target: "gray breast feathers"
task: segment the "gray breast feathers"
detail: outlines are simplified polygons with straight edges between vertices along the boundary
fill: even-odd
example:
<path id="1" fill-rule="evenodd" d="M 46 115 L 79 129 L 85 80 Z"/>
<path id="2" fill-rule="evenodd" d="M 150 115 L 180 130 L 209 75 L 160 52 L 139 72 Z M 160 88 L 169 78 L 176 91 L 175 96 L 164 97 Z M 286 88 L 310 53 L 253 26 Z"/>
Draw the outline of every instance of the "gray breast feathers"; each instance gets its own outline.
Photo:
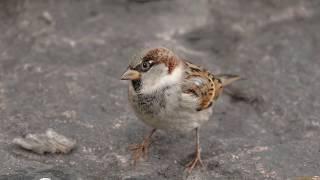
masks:
<path id="1" fill-rule="evenodd" d="M 152 94 L 137 94 L 133 95 L 132 99 L 132 103 L 135 109 L 141 113 L 145 115 L 154 116 L 162 109 L 164 109 L 166 106 L 166 99 L 164 96 L 165 90 L 164 90 L 160 92 L 156 92 Z"/>

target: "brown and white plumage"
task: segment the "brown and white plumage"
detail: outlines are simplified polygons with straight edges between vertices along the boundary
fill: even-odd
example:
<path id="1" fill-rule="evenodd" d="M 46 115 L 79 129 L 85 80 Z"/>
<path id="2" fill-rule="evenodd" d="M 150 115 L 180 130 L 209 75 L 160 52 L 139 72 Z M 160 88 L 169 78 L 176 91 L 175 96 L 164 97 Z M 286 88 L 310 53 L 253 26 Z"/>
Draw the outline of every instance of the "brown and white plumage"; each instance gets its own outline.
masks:
<path id="1" fill-rule="evenodd" d="M 196 129 L 198 138 L 198 129 L 204 122 L 208 121 L 212 112 L 211 105 L 217 100 L 225 86 L 240 78 L 234 75 L 213 75 L 205 69 L 184 60 L 180 58 L 171 51 L 165 48 L 156 48 L 148 50 L 135 58 L 131 61 L 127 70 L 122 77 L 123 80 L 131 80 L 129 87 L 129 101 L 137 116 L 144 122 L 155 129 L 159 129 L 178 132 L 187 132 Z M 196 163 L 200 161 L 200 157 L 199 146 L 197 146 L 198 157 L 189 167 L 192 169 Z M 143 144 L 141 147 L 145 147 Z M 141 148 L 136 149 L 141 150 Z"/>
<path id="2" fill-rule="evenodd" d="M 199 98 L 199 102 L 197 110 L 200 111 L 208 108 L 212 105 L 215 100 L 217 100 L 221 93 L 223 89 L 223 87 L 232 82 L 239 79 L 239 76 L 233 75 L 216 75 L 216 76 L 212 74 L 205 69 L 186 61 L 185 62 L 185 70 L 186 76 L 183 85 L 183 93 L 193 94 L 194 95 Z M 228 82 L 226 81 L 228 78 Z"/>

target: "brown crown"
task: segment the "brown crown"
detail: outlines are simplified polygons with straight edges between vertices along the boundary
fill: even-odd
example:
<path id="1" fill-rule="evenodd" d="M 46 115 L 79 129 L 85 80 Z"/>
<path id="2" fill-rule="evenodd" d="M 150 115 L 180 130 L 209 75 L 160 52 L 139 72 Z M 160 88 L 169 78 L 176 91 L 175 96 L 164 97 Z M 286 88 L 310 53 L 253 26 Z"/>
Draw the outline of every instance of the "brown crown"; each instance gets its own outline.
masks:
<path id="1" fill-rule="evenodd" d="M 170 74 L 180 62 L 179 58 L 171 51 L 169 49 L 163 48 L 155 48 L 148 51 L 147 52 L 143 58 L 143 60 L 154 60 L 156 64 L 161 64 L 161 63 L 165 64 L 166 67 L 168 67 L 168 73 Z"/>

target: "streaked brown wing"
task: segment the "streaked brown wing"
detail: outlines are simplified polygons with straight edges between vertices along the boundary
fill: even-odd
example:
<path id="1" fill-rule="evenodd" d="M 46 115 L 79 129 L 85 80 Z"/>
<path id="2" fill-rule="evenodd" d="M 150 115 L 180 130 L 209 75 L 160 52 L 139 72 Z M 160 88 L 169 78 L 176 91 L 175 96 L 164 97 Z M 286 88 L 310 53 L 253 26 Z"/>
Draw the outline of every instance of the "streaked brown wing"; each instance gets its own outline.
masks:
<path id="1" fill-rule="evenodd" d="M 222 90 L 222 85 L 220 80 L 215 78 L 215 77 L 206 70 L 189 62 L 185 62 L 186 68 L 186 77 L 183 84 L 183 92 L 187 94 L 191 94 L 196 97 L 199 98 L 199 103 L 196 110 L 200 111 L 209 108 L 212 104 L 219 96 Z"/>

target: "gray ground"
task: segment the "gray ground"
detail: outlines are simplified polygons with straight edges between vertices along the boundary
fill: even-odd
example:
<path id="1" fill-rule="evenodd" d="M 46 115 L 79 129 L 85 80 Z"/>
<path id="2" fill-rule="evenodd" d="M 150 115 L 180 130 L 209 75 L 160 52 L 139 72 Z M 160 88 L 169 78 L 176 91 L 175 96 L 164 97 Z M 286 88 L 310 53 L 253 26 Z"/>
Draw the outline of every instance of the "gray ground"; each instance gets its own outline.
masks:
<path id="1" fill-rule="evenodd" d="M 320 82 L 320 0 L 312 0 L 145 0 L 72 0 L 68 1 L 40 0 L 0 0 L 0 9 L 0 180 L 11 179 L 38 179 L 42 177 L 50 177 L 54 179 L 123 179 L 137 180 L 148 179 L 224 179 L 228 178 L 241 179 L 285 179 L 300 176 L 320 175 Z M 135 167 L 130 165 L 130 154 L 127 149 L 128 144 L 141 141 L 144 134 L 150 130 L 134 116 L 127 103 L 126 83 L 119 80 L 121 73 L 125 70 L 128 60 L 140 48 L 162 45 L 171 48 L 181 56 L 204 66 L 213 72 L 235 73 L 247 78 L 230 87 L 226 94 L 216 104 L 212 118 L 201 130 L 203 158 L 206 166 L 198 169 L 188 176 L 183 173 L 183 164 L 189 161 L 194 150 L 193 134 L 183 136 L 158 132 L 149 154 L 149 159 L 141 162 Z M 77 147 L 70 155 L 37 155 L 20 149 L 12 144 L 12 139 L 30 133 L 41 133 L 49 128 L 77 140 Z"/>

